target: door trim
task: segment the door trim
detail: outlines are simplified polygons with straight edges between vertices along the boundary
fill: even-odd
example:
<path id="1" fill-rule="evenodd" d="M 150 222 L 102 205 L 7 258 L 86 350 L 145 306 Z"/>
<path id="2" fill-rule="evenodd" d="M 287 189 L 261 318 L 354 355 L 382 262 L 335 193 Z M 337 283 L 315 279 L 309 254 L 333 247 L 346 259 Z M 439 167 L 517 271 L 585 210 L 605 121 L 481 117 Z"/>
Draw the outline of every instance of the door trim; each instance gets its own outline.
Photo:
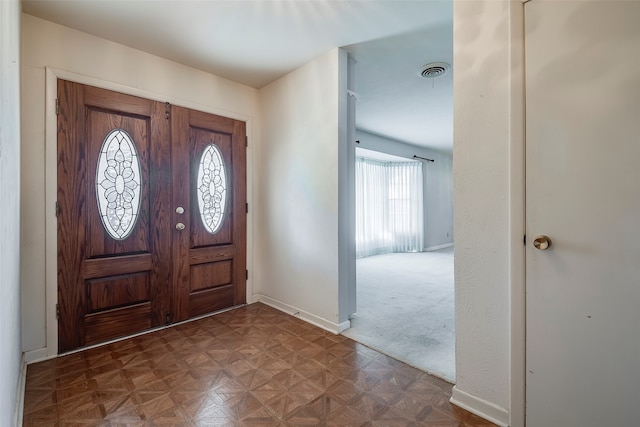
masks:
<path id="1" fill-rule="evenodd" d="M 525 362 L 526 348 L 526 314 L 525 247 L 523 240 L 526 229 L 525 181 L 526 177 L 525 138 L 525 42 L 524 23 L 525 4 L 527 0 L 520 2 L 511 2 L 510 17 L 510 67 L 512 71 L 510 77 L 510 123 L 509 136 L 510 140 L 509 167 L 509 217 L 510 261 L 509 259 L 510 297 L 509 303 L 510 311 L 510 357 L 509 378 L 510 384 L 509 407 L 509 426 L 525 426 L 525 415 L 526 401 L 525 390 L 526 366 Z"/>
<path id="2" fill-rule="evenodd" d="M 56 316 L 57 292 L 58 288 L 57 277 L 57 219 L 55 213 L 55 204 L 57 197 L 57 119 L 56 113 L 57 80 L 61 79 L 161 102 L 168 102 L 175 105 L 246 122 L 247 141 L 253 141 L 253 117 L 185 100 L 119 84 L 51 67 L 45 67 L 45 240 L 45 259 L 46 347 L 25 353 L 25 360 L 30 363 L 58 356 L 58 322 Z M 253 218 L 249 210 L 246 223 L 247 267 L 250 273 L 246 283 L 247 304 L 253 302 L 253 283 L 251 274 L 253 263 Z M 246 191 L 248 204 L 252 204 L 253 200 L 252 184 L 253 160 L 250 143 L 247 148 L 246 173 Z"/>

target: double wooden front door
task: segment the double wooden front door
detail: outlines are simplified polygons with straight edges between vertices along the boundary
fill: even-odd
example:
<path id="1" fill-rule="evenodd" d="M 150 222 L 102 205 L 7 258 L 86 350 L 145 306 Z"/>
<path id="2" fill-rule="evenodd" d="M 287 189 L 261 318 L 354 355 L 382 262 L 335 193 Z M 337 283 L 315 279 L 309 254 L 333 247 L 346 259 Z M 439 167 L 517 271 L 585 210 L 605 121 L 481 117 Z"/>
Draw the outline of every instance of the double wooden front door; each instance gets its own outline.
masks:
<path id="1" fill-rule="evenodd" d="M 246 241 L 246 178 L 245 123 L 239 121 L 66 81 L 58 80 L 58 300 L 60 352 L 126 335 L 245 303 Z"/>

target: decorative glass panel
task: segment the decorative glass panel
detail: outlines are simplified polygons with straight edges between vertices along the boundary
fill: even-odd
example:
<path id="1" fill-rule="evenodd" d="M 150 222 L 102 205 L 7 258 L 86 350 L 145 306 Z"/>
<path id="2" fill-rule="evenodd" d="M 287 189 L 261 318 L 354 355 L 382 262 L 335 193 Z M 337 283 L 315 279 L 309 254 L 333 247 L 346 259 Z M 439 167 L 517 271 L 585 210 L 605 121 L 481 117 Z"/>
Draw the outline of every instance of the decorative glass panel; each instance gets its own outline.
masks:
<path id="1" fill-rule="evenodd" d="M 221 153 L 216 145 L 210 144 L 205 149 L 201 157 L 198 169 L 197 181 L 198 189 L 198 202 L 201 219 L 207 231 L 212 234 L 216 233 L 222 224 L 225 214 L 227 191 L 227 183 L 226 170 Z"/>
<path id="2" fill-rule="evenodd" d="M 139 157 L 132 139 L 124 129 L 113 129 L 105 138 L 99 153 L 95 182 L 98 207 L 104 228 L 111 237 L 117 240 L 123 240 L 127 238 L 135 226 L 139 214 L 141 181 Z"/>

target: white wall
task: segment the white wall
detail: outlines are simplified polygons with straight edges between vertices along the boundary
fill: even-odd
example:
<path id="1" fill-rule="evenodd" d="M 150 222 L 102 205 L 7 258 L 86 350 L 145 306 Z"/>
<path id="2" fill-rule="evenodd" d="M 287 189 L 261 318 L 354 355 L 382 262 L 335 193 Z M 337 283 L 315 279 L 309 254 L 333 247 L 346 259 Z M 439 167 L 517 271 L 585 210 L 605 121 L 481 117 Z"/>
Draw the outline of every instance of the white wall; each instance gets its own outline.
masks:
<path id="1" fill-rule="evenodd" d="M 159 100 L 248 121 L 248 132 L 251 148 L 260 144 L 255 134 L 258 127 L 258 94 L 257 90 L 127 47 L 24 14 L 22 18 L 22 155 L 22 261 L 23 347 L 26 352 L 54 345 L 47 341 L 46 323 L 45 254 L 45 221 L 55 236 L 55 218 L 52 214 L 52 206 L 45 205 L 45 181 L 55 178 L 55 171 L 44 170 L 45 160 L 45 110 L 52 105 L 45 106 L 45 66 L 77 74 L 82 83 L 96 79 L 94 84 Z M 252 166 L 248 163 L 248 198 L 251 205 Z M 252 235 L 251 214 L 248 226 L 249 240 Z M 51 200 L 55 200 L 55 185 L 52 193 Z M 251 259 L 252 247 L 247 250 Z M 253 158 L 250 147 L 249 162 Z"/>
<path id="2" fill-rule="evenodd" d="M 299 312 L 300 316 L 329 330 L 336 330 L 340 323 L 338 301 L 339 279 L 338 235 L 339 199 L 339 163 L 340 113 L 346 111 L 341 103 L 346 99 L 339 93 L 340 81 L 346 82 L 346 53 L 339 49 L 334 49 L 260 90 L 262 143 L 257 154 L 256 174 L 261 177 L 256 189 L 258 196 L 255 211 L 255 226 L 260 232 L 255 241 L 256 251 L 265 255 L 255 262 L 255 274 L 262 279 L 255 289 L 260 300 L 290 312 Z"/>
<path id="3" fill-rule="evenodd" d="M 415 155 L 435 160 L 435 162 L 424 162 L 423 172 L 424 184 L 424 248 L 428 250 L 434 248 L 453 243 L 453 159 L 451 154 L 445 153 L 416 146 L 369 133 L 361 130 L 356 130 L 356 140 L 360 141 L 358 147 L 386 153 L 410 159 Z"/>
<path id="4" fill-rule="evenodd" d="M 2 241 L 0 245 L 0 326 L 0 402 L 0 425 L 7 426 L 13 425 L 19 376 L 21 365 L 19 261 L 20 245 L 20 214 L 19 210 L 20 168 L 20 87 L 19 70 L 20 58 L 19 43 L 21 6 L 19 0 L 0 1 L 0 196 L 2 207 L 0 214 L 0 234 Z"/>
<path id="5" fill-rule="evenodd" d="M 454 2 L 454 215 L 455 241 L 456 370 L 457 378 L 452 401 L 491 418 L 501 424 L 522 425 L 524 357 L 522 350 L 524 341 L 522 274 L 523 264 L 523 187 L 522 56 L 522 1 L 479 0 Z"/>

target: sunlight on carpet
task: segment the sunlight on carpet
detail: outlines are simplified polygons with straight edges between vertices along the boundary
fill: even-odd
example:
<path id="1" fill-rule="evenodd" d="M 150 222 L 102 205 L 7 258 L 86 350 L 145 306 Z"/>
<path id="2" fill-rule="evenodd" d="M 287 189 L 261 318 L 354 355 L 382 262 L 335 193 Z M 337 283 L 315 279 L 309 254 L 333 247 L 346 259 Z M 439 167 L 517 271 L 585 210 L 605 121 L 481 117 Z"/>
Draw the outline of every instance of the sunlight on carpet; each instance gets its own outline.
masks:
<path id="1" fill-rule="evenodd" d="M 420 253 L 389 254 L 357 259 L 357 314 L 352 318 L 351 327 L 343 335 L 422 370 L 451 382 L 455 381 L 454 279 L 453 266 L 453 247 L 437 251 Z"/>

